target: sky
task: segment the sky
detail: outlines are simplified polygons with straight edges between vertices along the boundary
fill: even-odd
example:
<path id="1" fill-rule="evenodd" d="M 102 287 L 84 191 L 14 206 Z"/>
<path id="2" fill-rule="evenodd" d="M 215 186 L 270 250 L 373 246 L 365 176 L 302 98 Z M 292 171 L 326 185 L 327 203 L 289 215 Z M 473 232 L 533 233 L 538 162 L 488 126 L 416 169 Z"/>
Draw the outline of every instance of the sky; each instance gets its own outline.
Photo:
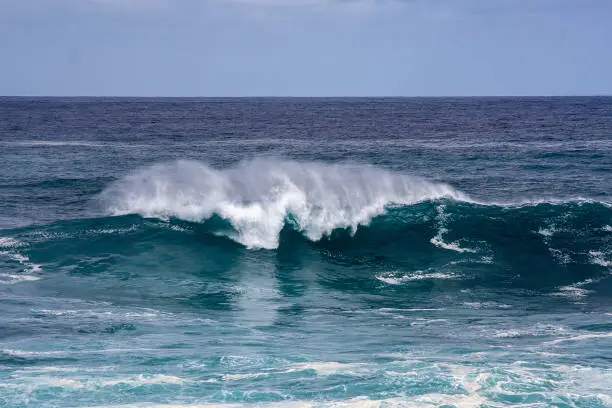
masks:
<path id="1" fill-rule="evenodd" d="M 503 95 L 612 95 L 612 1 L 608 0 L 0 0 L 0 95 L 55 96 L 465 96 Z"/>

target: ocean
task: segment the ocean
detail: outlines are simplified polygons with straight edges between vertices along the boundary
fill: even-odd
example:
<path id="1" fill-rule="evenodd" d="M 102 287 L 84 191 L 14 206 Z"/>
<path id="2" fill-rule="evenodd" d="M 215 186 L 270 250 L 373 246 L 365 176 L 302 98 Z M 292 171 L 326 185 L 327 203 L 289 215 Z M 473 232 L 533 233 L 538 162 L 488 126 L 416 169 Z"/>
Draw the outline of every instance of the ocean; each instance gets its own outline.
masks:
<path id="1" fill-rule="evenodd" d="M 335 99 L 279 98 L 207 99 L 20 98 L 0 97 L 0 407 L 612 407 L 612 97 L 528 98 L 439 98 Z"/>

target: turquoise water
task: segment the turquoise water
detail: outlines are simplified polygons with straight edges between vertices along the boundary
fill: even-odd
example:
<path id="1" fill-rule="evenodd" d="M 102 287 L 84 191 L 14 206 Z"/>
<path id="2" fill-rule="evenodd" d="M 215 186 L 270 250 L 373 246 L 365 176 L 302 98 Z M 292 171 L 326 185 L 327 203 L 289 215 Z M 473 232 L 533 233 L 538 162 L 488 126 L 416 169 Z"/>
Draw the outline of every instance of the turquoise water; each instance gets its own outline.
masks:
<path id="1" fill-rule="evenodd" d="M 560 98 L 556 99 L 230 100 L 0 99 L 0 229 L 0 406 L 13 407 L 509 407 L 612 407 L 612 189 L 612 100 L 608 98 Z"/>

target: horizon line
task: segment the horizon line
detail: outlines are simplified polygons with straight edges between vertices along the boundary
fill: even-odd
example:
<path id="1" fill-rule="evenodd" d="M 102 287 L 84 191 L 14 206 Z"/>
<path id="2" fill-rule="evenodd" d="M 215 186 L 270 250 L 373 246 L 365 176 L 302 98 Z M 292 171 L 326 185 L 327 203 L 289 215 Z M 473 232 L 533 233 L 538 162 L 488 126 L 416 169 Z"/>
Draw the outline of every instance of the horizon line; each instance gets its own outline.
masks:
<path id="1" fill-rule="evenodd" d="M 8 99 L 12 98 L 27 99 L 133 99 L 435 99 L 486 98 L 573 98 L 581 97 L 592 98 L 602 98 L 612 97 L 612 94 L 569 94 L 565 95 L 557 94 L 551 95 L 513 94 L 508 95 L 435 95 L 405 96 L 399 95 L 391 96 L 387 95 L 369 96 L 310 96 L 262 95 L 256 96 L 252 95 L 234 96 L 149 96 L 127 95 L 0 95 L 0 99 Z"/>

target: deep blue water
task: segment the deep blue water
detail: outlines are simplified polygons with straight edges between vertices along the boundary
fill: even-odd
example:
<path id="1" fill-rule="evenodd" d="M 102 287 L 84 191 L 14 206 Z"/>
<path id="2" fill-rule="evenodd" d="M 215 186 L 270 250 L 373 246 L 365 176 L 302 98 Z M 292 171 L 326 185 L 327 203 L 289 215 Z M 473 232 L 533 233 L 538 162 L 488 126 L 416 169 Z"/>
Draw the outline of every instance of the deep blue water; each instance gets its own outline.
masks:
<path id="1" fill-rule="evenodd" d="M 612 407 L 612 98 L 326 99 L 46 99 L 0 98 L 0 407 L 437 407 Z"/>

